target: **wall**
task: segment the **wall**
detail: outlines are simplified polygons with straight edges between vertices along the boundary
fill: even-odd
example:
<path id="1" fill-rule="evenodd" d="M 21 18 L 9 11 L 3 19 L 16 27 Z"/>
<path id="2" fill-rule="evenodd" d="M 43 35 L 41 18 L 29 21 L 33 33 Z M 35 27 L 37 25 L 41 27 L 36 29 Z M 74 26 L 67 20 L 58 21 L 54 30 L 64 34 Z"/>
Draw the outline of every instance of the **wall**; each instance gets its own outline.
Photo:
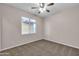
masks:
<path id="1" fill-rule="evenodd" d="M 43 30 L 43 20 L 40 18 L 36 16 L 34 16 L 26 12 L 16 8 L 12 7 L 2 4 L 3 9 L 2 13 L 3 11 L 3 16 L 2 14 L 3 17 L 2 22 L 3 26 L 2 24 L 3 29 L 2 36 L 2 50 L 5 50 L 6 49 L 15 47 L 21 45 L 31 42 L 42 39 L 42 36 L 43 32 L 42 34 Z M 36 34 L 22 35 L 21 34 L 21 16 L 29 17 L 29 16 L 34 19 L 36 19 L 37 23 L 37 33 Z"/>
<path id="2" fill-rule="evenodd" d="M 38 40 L 43 39 L 44 37 L 44 29 L 43 31 L 44 23 L 43 24 L 44 20 L 43 20 L 40 18 L 36 16 L 34 16 L 26 12 L 13 7 L 8 6 L 3 4 L 0 4 L 0 9 L 0 14 L 2 17 L 0 16 L 0 22 L 1 22 L 2 19 L 2 26 L 1 23 L 0 24 L 0 49 L 2 46 L 2 50 L 3 50 L 14 47 L 28 43 Z M 75 8 L 77 7 L 73 8 L 70 8 L 61 12 L 60 12 L 57 14 L 53 15 L 50 17 L 46 19 L 45 18 L 45 39 L 56 42 L 62 44 L 70 46 L 77 48 L 79 48 L 79 35 L 78 37 L 79 33 L 79 25 L 78 27 L 79 23 L 79 8 Z M 38 25 L 37 29 L 37 33 L 35 34 L 23 35 L 22 37 L 21 32 L 21 16 L 23 16 L 27 17 L 31 16 L 32 18 L 37 20 L 37 27 Z M 2 35 L 2 40 L 1 41 L 1 37 Z M 1 13 L 2 12 L 4 13 L 2 14 Z M 1 10 L 2 8 L 2 11 L 1 12 Z M 2 29 L 4 30 L 1 30 Z M 2 31 L 2 34 L 1 33 Z"/>
<path id="3" fill-rule="evenodd" d="M 0 51 L 1 49 L 1 17 L 2 15 L 1 16 L 2 12 L 1 14 L 2 9 L 1 9 L 0 10 Z M 0 7 L 1 8 L 1 6 Z"/>
<path id="4" fill-rule="evenodd" d="M 57 14 L 55 14 L 50 17 L 46 19 L 45 20 L 45 32 L 46 36 L 45 34 L 47 40 L 48 40 L 62 44 L 77 48 L 79 48 L 79 8 L 75 7 L 74 8 L 70 8 L 66 9 L 61 12 L 60 12 Z"/>

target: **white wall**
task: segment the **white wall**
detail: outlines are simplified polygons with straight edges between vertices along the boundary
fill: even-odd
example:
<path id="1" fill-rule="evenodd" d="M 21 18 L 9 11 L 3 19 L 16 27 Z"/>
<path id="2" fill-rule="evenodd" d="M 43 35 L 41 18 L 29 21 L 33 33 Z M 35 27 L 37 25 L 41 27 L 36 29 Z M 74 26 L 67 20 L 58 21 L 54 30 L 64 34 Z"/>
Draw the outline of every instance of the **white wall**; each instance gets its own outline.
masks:
<path id="1" fill-rule="evenodd" d="M 25 44 L 31 42 L 42 39 L 43 29 L 43 20 L 40 18 L 36 16 L 34 16 L 26 12 L 13 7 L 12 7 L 2 4 L 3 9 L 2 13 L 3 11 L 3 16 L 2 23 L 3 27 L 2 25 L 3 29 L 2 34 L 2 50 L 3 50 L 14 47 Z M 37 33 L 36 34 L 22 35 L 21 34 L 21 16 L 29 17 L 29 16 L 33 18 L 34 19 L 36 19 L 37 23 Z"/>
<path id="2" fill-rule="evenodd" d="M 45 20 L 45 29 L 46 39 L 52 41 L 62 44 L 70 46 L 77 48 L 79 48 L 79 8 L 73 7 L 75 8 L 71 8 L 61 11 L 63 12 L 59 12 L 58 14 L 53 15 L 50 17 L 46 19 Z"/>

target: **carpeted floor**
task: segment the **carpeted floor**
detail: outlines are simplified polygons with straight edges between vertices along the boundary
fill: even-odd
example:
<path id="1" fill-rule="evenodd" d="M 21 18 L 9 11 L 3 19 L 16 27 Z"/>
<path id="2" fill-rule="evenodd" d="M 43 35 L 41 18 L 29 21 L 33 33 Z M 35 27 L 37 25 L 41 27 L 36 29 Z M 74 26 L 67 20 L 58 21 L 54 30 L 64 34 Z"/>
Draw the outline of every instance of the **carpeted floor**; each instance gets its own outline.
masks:
<path id="1" fill-rule="evenodd" d="M 0 52 L 0 55 L 3 56 L 79 56 L 79 49 L 77 49 L 66 46 L 52 42 L 45 40 L 41 40 L 27 44 L 25 44 L 25 45 L 14 48 L 6 50 L 7 51 Z"/>

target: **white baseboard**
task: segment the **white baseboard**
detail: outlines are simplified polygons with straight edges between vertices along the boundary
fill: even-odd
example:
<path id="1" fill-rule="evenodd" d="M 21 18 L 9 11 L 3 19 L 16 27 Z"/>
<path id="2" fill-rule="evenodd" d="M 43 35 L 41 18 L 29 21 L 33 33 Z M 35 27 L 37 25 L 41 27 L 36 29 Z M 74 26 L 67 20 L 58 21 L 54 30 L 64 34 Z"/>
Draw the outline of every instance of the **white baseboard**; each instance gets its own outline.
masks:
<path id="1" fill-rule="evenodd" d="M 48 40 L 48 39 L 45 39 L 45 40 L 48 40 L 48 41 L 55 42 L 56 43 L 75 48 L 79 49 L 79 47 L 67 44 L 62 42 L 54 41 L 54 40 Z M 15 46 L 12 46 L 7 48 L 2 49 L 0 51 L 3 51 L 8 49 L 14 48 L 22 45 L 21 45 L 28 44 L 28 43 L 34 42 L 39 40 L 33 40 L 33 41 L 30 41 L 26 43 L 19 44 Z M 40 40 L 40 39 L 39 39 Z"/>
<path id="2" fill-rule="evenodd" d="M 0 50 L 0 52 L 8 49 L 14 48 L 25 44 L 28 44 L 28 43 L 34 42 L 39 40 L 33 40 L 28 42 L 30 42 L 22 43 L 15 46 L 8 47 Z M 40 40 L 40 39 L 39 39 Z"/>
<path id="3" fill-rule="evenodd" d="M 61 42 L 56 41 L 47 39 L 44 39 L 52 42 L 54 42 L 60 44 L 67 46 L 74 48 L 79 49 L 79 47 L 77 46 L 72 45 Z"/>

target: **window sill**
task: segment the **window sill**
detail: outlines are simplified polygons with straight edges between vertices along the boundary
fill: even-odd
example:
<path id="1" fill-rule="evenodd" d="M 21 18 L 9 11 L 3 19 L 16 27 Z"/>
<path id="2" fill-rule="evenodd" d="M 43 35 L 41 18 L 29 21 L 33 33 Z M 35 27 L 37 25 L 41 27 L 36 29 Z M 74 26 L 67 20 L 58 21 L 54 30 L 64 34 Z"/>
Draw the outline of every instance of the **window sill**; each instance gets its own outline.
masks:
<path id="1" fill-rule="evenodd" d="M 27 35 L 36 34 L 36 31 L 35 33 L 33 32 L 31 33 L 23 33 L 20 35 Z"/>

